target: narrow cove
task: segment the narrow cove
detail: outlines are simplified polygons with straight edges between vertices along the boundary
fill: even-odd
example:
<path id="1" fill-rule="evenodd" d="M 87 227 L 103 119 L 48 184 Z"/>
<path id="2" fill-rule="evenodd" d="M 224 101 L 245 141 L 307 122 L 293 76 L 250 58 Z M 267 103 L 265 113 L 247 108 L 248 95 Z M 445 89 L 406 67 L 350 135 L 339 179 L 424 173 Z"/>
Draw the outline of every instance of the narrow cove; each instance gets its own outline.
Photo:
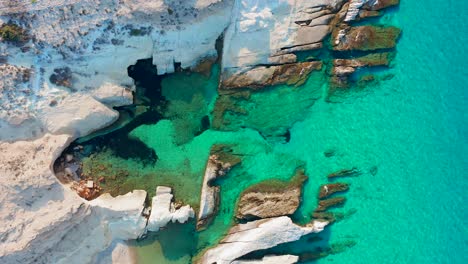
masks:
<path id="1" fill-rule="evenodd" d="M 215 63 L 208 74 L 180 71 L 176 73 L 158 77 L 149 60 L 144 60 L 129 68 L 129 75 L 135 79 L 137 87 L 135 105 L 120 109 L 121 113 L 130 113 L 130 121 L 114 131 L 88 140 L 81 139 L 69 147 L 69 151 L 79 150 L 82 162 L 82 174 L 100 183 L 103 191 L 116 195 L 123 194 L 134 189 L 145 189 L 151 198 L 159 185 L 172 187 L 177 204 L 190 204 L 196 211 L 199 207 L 200 190 L 206 163 L 213 145 L 222 144 L 231 146 L 235 154 L 242 157 L 242 163 L 214 183 L 221 188 L 219 209 L 212 222 L 205 230 L 196 231 L 196 221 L 192 220 L 185 224 L 171 224 L 157 233 L 151 233 L 144 239 L 130 242 L 139 263 L 190 263 L 208 248 L 216 245 L 219 241 L 236 222 L 234 216 L 238 199 L 242 192 L 249 187 L 266 180 L 290 180 L 297 168 L 303 168 L 309 179 L 304 186 L 301 206 L 292 217 L 295 222 L 304 224 L 310 221 L 318 202 L 317 194 L 320 185 L 335 181 L 327 181 L 327 174 L 352 167 L 361 162 L 349 163 L 338 146 L 329 146 L 317 151 L 329 160 L 342 160 L 329 166 L 325 172 L 311 170 L 317 150 L 309 154 L 297 155 L 306 151 L 304 147 L 290 148 L 290 140 L 296 138 L 296 134 L 314 133 L 310 130 L 295 131 L 296 125 L 306 122 L 317 113 L 315 104 L 332 106 L 336 103 L 349 103 L 368 94 L 370 88 L 378 87 L 379 83 L 388 79 L 388 74 L 366 69 L 359 70 L 349 81 L 351 88 L 334 90 L 330 77 L 333 65 L 331 61 L 338 54 L 350 59 L 354 56 L 335 52 L 331 53 L 325 50 L 318 57 L 315 52 L 301 54 L 301 61 L 313 61 L 318 58 L 327 62 L 319 69 L 312 72 L 307 79 L 297 85 L 277 85 L 256 90 L 240 89 L 234 92 L 219 90 L 219 66 Z M 263 251 L 255 252 L 246 257 L 258 258 L 271 253 L 296 253 L 302 262 L 308 262 L 343 252 L 356 245 L 356 238 L 347 238 L 329 243 L 332 228 L 328 227 L 323 233 L 306 236 L 300 240 Z M 345 221 L 354 215 L 357 209 L 342 205 L 342 210 L 331 209 L 329 216 L 338 222 Z M 359 166 L 359 174 L 366 176 L 378 169 L 375 164 L 369 165 Z M 309 136 L 304 136 L 305 146 L 315 141 Z M 342 180 L 351 185 L 354 179 L 350 177 Z M 373 78 L 362 81 L 365 74 Z"/>

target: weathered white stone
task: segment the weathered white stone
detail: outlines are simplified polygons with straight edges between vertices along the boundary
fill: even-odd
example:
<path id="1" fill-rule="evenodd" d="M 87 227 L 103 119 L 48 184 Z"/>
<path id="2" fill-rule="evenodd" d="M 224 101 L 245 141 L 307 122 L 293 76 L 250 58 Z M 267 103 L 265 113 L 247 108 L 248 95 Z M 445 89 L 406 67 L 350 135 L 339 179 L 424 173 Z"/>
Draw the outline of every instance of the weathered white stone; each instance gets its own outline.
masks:
<path id="1" fill-rule="evenodd" d="M 321 232 L 329 222 L 323 222 L 315 221 L 304 227 L 294 224 L 288 216 L 264 219 L 237 225 L 232 228 L 224 239 L 216 246 L 208 250 L 201 258 L 200 264 L 210 264 L 214 263 L 221 264 L 230 264 L 235 260 L 253 251 L 271 248 L 279 244 L 295 241 L 308 234 Z"/>
<path id="2" fill-rule="evenodd" d="M 208 184 L 215 179 L 220 175 L 223 175 L 230 168 L 230 164 L 218 160 L 218 156 L 215 154 L 209 156 L 205 170 L 202 186 L 200 198 L 200 208 L 198 213 L 197 222 L 197 227 L 200 228 L 204 227 L 210 220 L 213 216 L 217 209 L 219 201 L 219 186 L 213 186 Z"/>
<path id="3" fill-rule="evenodd" d="M 152 199 L 152 208 L 148 223 L 147 229 L 150 231 L 157 231 L 161 228 L 167 225 L 170 221 L 175 222 L 184 223 L 190 218 L 194 217 L 194 212 L 192 208 L 187 205 L 180 208 L 176 210 L 172 201 L 173 197 L 171 187 L 159 186 L 156 189 L 156 195 Z"/>
<path id="4" fill-rule="evenodd" d="M 261 64 L 269 64 L 268 59 L 283 49 L 303 45 L 321 42 L 329 32 L 329 27 L 320 23 L 313 27 L 308 27 L 306 23 L 301 25 L 300 21 L 305 21 L 319 19 L 324 19 L 320 17 L 337 11 L 335 9 L 341 5 L 343 1 L 329 0 L 295 1 L 286 1 L 276 0 L 264 1 L 235 1 L 234 7 L 232 13 L 231 23 L 226 32 L 224 40 L 223 52 L 222 69 L 227 71 L 231 68 L 236 68 L 253 66 Z M 330 19 L 333 17 L 330 16 L 325 19 Z"/>
<path id="5" fill-rule="evenodd" d="M 376 0 L 351 0 L 349 6 L 346 16 L 344 20 L 346 22 L 351 21 L 356 19 L 356 18 L 359 13 L 361 7 L 367 3 Z"/>

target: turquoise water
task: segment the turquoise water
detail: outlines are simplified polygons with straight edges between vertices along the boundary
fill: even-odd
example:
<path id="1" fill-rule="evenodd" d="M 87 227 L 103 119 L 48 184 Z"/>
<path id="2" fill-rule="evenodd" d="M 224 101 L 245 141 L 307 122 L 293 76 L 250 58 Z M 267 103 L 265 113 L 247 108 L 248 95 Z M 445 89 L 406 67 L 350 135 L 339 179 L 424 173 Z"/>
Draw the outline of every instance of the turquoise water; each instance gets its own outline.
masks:
<path id="1" fill-rule="evenodd" d="M 167 229 L 136 245 L 139 263 L 178 264 L 190 263 L 190 258 L 218 241 L 233 223 L 234 207 L 240 192 L 247 187 L 264 179 L 275 178 L 288 179 L 297 166 L 304 166 L 309 179 L 304 188 L 303 203 L 294 218 L 302 223 L 310 219 L 310 215 L 317 205 L 317 191 L 320 185 L 326 183 L 328 174 L 338 170 L 355 167 L 363 173 L 356 177 L 339 179 L 351 184 L 346 204 L 334 211 L 345 213 L 346 217 L 326 230 L 322 236 L 324 247 L 331 246 L 330 254 L 313 263 L 468 263 L 468 208 L 467 186 L 468 156 L 467 95 L 468 71 L 463 62 L 468 55 L 465 42 L 468 38 L 468 24 L 466 20 L 468 5 L 466 1 L 430 1 L 403 0 L 399 8 L 394 9 L 378 21 L 372 22 L 397 26 L 403 31 L 391 69 L 382 73 L 390 77 L 361 89 L 347 91 L 339 98 L 325 99 L 327 81 L 324 75 L 325 71 L 314 73 L 304 87 L 295 88 L 283 86 L 250 95 L 249 100 L 237 99 L 231 103 L 242 106 L 248 113 L 228 113 L 225 119 L 232 123 L 224 127 L 226 131 L 208 130 L 198 135 L 200 120 L 215 108 L 216 78 L 206 78 L 196 75 L 173 75 L 163 81 L 163 94 L 167 97 L 170 106 L 163 121 L 138 127 L 129 134 L 141 140 L 159 156 L 156 165 L 143 167 L 133 160 L 126 163 L 124 159 L 109 158 L 109 154 L 100 154 L 104 160 L 128 167 L 121 169 L 145 176 L 133 176 L 132 188 L 138 188 L 143 181 L 153 190 L 155 184 L 168 184 L 174 187 L 176 198 L 197 206 L 204 166 L 211 146 L 216 143 L 233 144 L 236 153 L 244 155 L 242 164 L 217 183 L 221 186 L 220 212 L 205 232 L 195 232 L 192 222 L 186 225 L 170 225 Z M 304 240 L 279 249 L 299 253 L 312 250 L 310 241 Z M 284 136 L 287 131 L 291 138 L 287 144 Z"/>
<path id="2" fill-rule="evenodd" d="M 196 239 L 193 246 L 178 258 L 157 258 L 178 250 L 168 247 L 163 235 L 157 242 L 147 243 L 140 252 L 141 263 L 152 263 L 186 263 L 189 254 L 195 254 L 218 239 L 232 223 L 233 206 L 240 191 L 251 183 L 268 177 L 269 170 L 286 173 L 292 171 L 292 165 L 275 164 L 281 154 L 303 161 L 310 179 L 306 185 L 303 204 L 296 217 L 305 221 L 316 206 L 317 187 L 327 181 L 326 175 L 339 169 L 357 167 L 362 172 L 361 176 L 342 180 L 351 184 L 345 206 L 336 211 L 351 212 L 348 217 L 329 228 L 325 234 L 326 244 L 342 248 L 316 262 L 324 263 L 468 263 L 467 240 L 467 186 L 466 173 L 468 166 L 466 159 L 468 153 L 466 117 L 467 92 L 465 87 L 468 77 L 468 72 L 463 63 L 468 54 L 465 45 L 468 26 L 462 18 L 468 7 L 464 1 L 445 2 L 441 6 L 438 1 L 407 1 L 381 19 L 380 23 L 396 25 L 403 30 L 392 69 L 388 71 L 394 77 L 355 93 L 350 92 L 337 103 L 329 103 L 322 97 L 314 103 L 309 103 L 301 117 L 302 121 L 295 123 L 290 130 L 291 142 L 284 144 L 273 143 L 261 153 L 255 152 L 256 159 L 245 162 L 245 170 L 250 172 L 248 178 L 236 172 L 220 183 L 222 188 L 221 209 L 212 226 L 205 231 L 186 235 Z M 207 131 L 187 145 L 187 149 L 203 149 L 206 153 L 212 143 L 241 140 L 262 142 L 253 131 L 240 131 L 230 135 L 225 132 Z M 243 120 L 243 114 L 231 118 L 260 129 L 270 124 L 258 122 L 266 118 Z M 144 128 L 133 134 L 148 133 L 148 139 L 142 139 L 151 145 L 149 137 L 161 134 Z M 299 252 L 310 249 L 309 244 L 301 242 L 292 247 Z M 273 92 L 269 95 L 259 95 L 261 103 L 266 98 L 283 98 Z M 314 91 L 319 87 L 316 82 L 308 82 Z M 333 151 L 334 155 L 328 158 L 323 154 L 327 151 Z M 316 94 L 311 100 L 319 98 Z"/>
<path id="3" fill-rule="evenodd" d="M 468 71 L 464 64 L 468 54 L 466 43 L 468 35 L 467 17 L 468 1 L 427 1 L 403 0 L 399 10 L 388 17 L 388 22 L 402 28 L 403 34 L 397 47 L 397 54 L 392 71 L 396 77 L 368 89 L 365 95 L 346 100 L 339 104 L 328 104 L 320 101 L 311 108 L 309 117 L 303 122 L 296 124 L 291 131 L 291 143 L 279 147 L 306 160 L 309 171 L 313 171 L 318 183 L 324 180 L 324 176 L 335 168 L 356 166 L 365 170 L 377 165 L 378 171 L 375 176 L 365 173 L 348 181 L 352 183 L 345 208 L 354 208 L 358 211 L 351 217 L 331 227 L 330 243 L 352 239 L 357 242 L 355 246 L 339 254 L 327 256 L 317 262 L 326 263 L 468 263 L 468 232 L 467 227 L 468 211 L 467 180 L 468 160 L 467 94 Z M 324 157 L 323 151 L 327 149 L 336 149 L 337 155 L 331 158 Z M 306 202 L 303 211 L 315 205 L 315 201 Z M 307 191 L 316 193 L 316 186 L 308 186 Z"/>

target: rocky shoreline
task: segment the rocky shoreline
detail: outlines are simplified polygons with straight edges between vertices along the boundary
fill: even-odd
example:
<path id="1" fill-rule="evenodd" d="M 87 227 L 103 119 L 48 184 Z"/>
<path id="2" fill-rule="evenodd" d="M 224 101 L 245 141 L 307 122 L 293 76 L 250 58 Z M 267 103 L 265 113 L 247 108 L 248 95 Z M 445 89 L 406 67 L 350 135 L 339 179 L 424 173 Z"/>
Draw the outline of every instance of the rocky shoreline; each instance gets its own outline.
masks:
<path id="1" fill-rule="evenodd" d="M 331 65 L 328 74 L 333 88 L 330 93 L 350 86 L 350 77 L 358 68 L 390 65 L 392 54 L 401 30 L 393 27 L 367 26 L 353 26 L 352 22 L 381 14 L 383 8 L 396 5 L 399 1 L 345 0 L 333 1 L 327 0 L 286 2 L 282 1 L 261 1 L 257 3 L 246 1 L 197 0 L 190 7 L 174 1 L 124 1 L 59 0 L 43 2 L 21 1 L 12 6 L 0 0 L 0 176 L 1 226 L 0 263 L 95 263 L 99 260 L 116 263 L 128 256 L 125 241 L 143 236 L 145 230 L 156 231 L 170 221 L 184 222 L 196 214 L 189 205 L 180 207 L 173 202 L 170 188 L 161 186 L 156 191 L 150 214 L 145 203 L 147 192 L 140 190 L 116 197 L 94 193 L 96 182 L 83 181 L 71 190 L 68 185 L 59 182 L 53 171 L 53 164 L 60 154 L 72 141 L 112 124 L 118 119 L 119 114 L 113 107 L 133 104 L 135 88 L 133 81 L 127 74 L 127 68 L 139 59 L 151 58 L 159 74 L 171 73 L 180 68 L 205 72 L 218 52 L 214 46 L 220 35 L 224 35 L 219 86 L 219 92 L 229 100 L 248 99 L 252 93 L 260 93 L 266 85 L 272 87 L 283 85 L 302 86 L 313 72 L 325 71 L 323 65 Z M 236 259 L 253 251 L 272 247 L 279 244 L 294 241 L 307 234 L 321 231 L 329 222 L 325 220 L 315 221 L 305 226 L 295 225 L 289 217 L 298 207 L 300 200 L 300 187 L 294 185 L 287 201 L 282 200 L 284 193 L 273 191 L 260 197 L 255 192 L 245 193 L 241 200 L 239 218 L 266 218 L 234 226 L 221 243 L 205 252 L 199 263 L 244 263 Z M 224 159 L 220 153 L 212 155 L 207 162 L 198 216 L 199 228 L 208 225 L 216 210 L 219 188 L 211 185 L 212 181 L 235 164 Z M 316 57 L 301 58 L 297 53 L 315 51 L 326 49 L 340 54 L 329 62 Z M 320 201 L 318 213 L 342 202 L 335 197 Z M 228 130 L 225 114 L 230 108 L 226 107 L 217 118 L 218 130 Z M 297 258 L 272 256 L 263 258 L 260 263 L 283 260 L 294 264 Z M 260 208 L 272 202 L 281 204 L 280 212 L 267 213 Z M 366 52 L 362 57 L 350 58 L 342 53 L 350 51 Z M 337 192 L 347 189 L 342 185 L 330 185 L 326 187 Z M 351 170 L 339 172 L 329 178 L 355 173 Z M 257 202 L 254 215 L 251 210 L 253 200 Z M 76 192 L 90 199 L 98 197 L 91 201 L 80 198 Z"/>

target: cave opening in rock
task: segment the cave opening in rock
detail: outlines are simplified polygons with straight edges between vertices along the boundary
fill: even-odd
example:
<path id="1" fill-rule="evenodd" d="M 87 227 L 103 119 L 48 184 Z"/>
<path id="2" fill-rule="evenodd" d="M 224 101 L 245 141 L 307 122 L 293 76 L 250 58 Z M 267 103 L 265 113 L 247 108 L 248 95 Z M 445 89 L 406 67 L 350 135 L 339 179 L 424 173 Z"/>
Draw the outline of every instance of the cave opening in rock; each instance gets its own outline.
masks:
<path id="1" fill-rule="evenodd" d="M 143 165 L 155 164 L 158 158 L 156 152 L 138 139 L 129 136 L 129 133 L 136 127 L 146 124 L 153 124 L 162 119 L 162 114 L 166 105 L 166 98 L 162 95 L 161 82 L 164 76 L 157 75 L 156 67 L 152 63 L 152 58 L 139 60 L 134 65 L 129 66 L 127 70 L 128 75 L 133 79 L 136 87 L 135 91 L 133 92 L 134 98 L 133 104 L 113 108 L 119 112 L 119 119 L 110 126 L 97 131 L 88 136 L 78 139 L 70 144 L 54 164 L 54 171 L 59 180 L 64 183 L 86 181 L 86 175 L 84 175 L 81 161 L 85 158 L 99 152 L 107 151 L 118 157 L 126 160 L 129 159 L 139 160 Z M 87 197 L 90 198 L 95 198 L 98 194 Z"/>

